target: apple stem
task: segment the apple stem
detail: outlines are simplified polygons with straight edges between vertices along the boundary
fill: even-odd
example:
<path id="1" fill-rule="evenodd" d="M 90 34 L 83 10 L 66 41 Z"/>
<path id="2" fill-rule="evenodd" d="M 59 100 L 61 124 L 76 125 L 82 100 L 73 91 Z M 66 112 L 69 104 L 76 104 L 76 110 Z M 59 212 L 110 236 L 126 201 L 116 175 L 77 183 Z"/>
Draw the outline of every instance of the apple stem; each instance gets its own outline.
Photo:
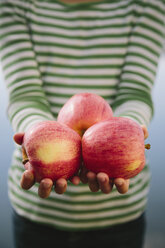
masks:
<path id="1" fill-rule="evenodd" d="M 149 144 L 145 144 L 145 149 L 149 150 L 151 147 L 151 145 Z"/>
<path id="2" fill-rule="evenodd" d="M 23 159 L 22 162 L 24 165 L 29 161 L 25 148 L 22 146 L 22 155 Z"/>
<path id="3" fill-rule="evenodd" d="M 23 159 L 22 162 L 24 165 L 30 160 L 27 159 Z"/>

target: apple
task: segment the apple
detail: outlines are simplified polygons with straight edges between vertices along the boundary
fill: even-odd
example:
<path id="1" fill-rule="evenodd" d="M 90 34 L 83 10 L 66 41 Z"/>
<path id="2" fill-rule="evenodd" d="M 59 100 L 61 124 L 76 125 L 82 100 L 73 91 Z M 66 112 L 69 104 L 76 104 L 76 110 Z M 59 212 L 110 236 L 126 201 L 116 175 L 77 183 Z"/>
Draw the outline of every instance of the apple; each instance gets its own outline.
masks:
<path id="1" fill-rule="evenodd" d="M 143 168 L 145 164 L 145 152 L 144 135 L 141 126 L 134 121 L 128 118 L 122 117 L 114 117 L 110 119 L 96 124 L 89 128 L 85 133 L 82 138 L 82 153 L 84 165 L 88 170 L 96 173 L 103 172 L 108 174 L 110 178 L 122 178 L 127 179 L 133 177 L 139 173 Z"/>
<path id="2" fill-rule="evenodd" d="M 36 181 L 39 182 L 44 178 L 49 178 L 55 181 L 59 178 L 63 178 L 68 179 L 72 177 L 79 169 L 81 160 L 81 138 L 76 132 L 65 125 L 54 121 L 44 121 L 39 123 L 32 126 L 25 134 L 23 138 L 23 142 L 22 146 L 24 163 L 25 164 L 29 161 L 34 172 Z"/>
<path id="3" fill-rule="evenodd" d="M 74 130 L 82 137 L 84 133 L 89 127 L 98 122 L 111 118 L 113 114 L 112 110 L 109 104 L 100 96 L 95 94 L 89 93 L 81 93 L 73 96 L 66 102 L 59 112 L 57 120 L 59 122 L 65 124 Z"/>

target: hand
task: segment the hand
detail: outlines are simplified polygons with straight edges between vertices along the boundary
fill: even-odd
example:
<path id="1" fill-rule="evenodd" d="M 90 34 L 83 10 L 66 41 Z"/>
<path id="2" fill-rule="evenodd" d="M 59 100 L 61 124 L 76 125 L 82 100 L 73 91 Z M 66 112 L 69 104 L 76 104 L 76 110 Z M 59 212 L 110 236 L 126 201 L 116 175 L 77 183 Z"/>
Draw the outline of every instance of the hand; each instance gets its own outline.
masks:
<path id="1" fill-rule="evenodd" d="M 126 180 L 122 178 L 110 179 L 108 175 L 105 173 L 101 172 L 97 174 L 94 174 L 96 173 L 89 171 L 89 173 L 85 167 L 82 167 L 81 171 L 80 172 L 80 178 L 81 182 L 85 184 L 88 183 L 89 187 L 92 192 L 96 192 L 100 190 L 104 193 L 107 194 L 111 192 L 113 188 L 114 183 L 119 193 L 123 194 L 127 192 L 129 187 L 129 179 Z"/>
<path id="2" fill-rule="evenodd" d="M 96 175 L 96 174 L 92 172 L 88 172 L 86 168 L 84 167 L 83 166 L 80 172 L 80 179 L 82 182 L 83 183 L 88 183 L 89 187 L 92 192 L 96 192 L 100 190 L 104 193 L 107 194 L 111 192 L 113 187 L 113 185 L 115 185 L 119 193 L 124 194 L 128 191 L 129 187 L 130 180 L 128 179 L 126 180 L 122 178 L 110 179 L 109 178 L 107 174 L 101 172 Z M 148 136 L 148 131 L 146 127 L 147 126 L 141 125 L 144 134 L 144 138 L 145 140 Z"/>
<path id="3" fill-rule="evenodd" d="M 55 192 L 59 194 L 63 194 L 66 191 L 67 187 L 67 181 L 63 178 L 58 179 L 55 183 L 51 179 L 47 178 L 43 178 L 45 179 L 42 179 L 39 185 L 38 191 L 38 195 L 42 198 L 46 198 L 49 196 L 52 189 L 54 183 L 54 188 Z M 20 183 L 22 188 L 26 190 L 30 189 L 35 183 L 35 175 L 31 165 L 29 162 L 24 163 L 25 171 L 22 176 L 21 181 Z M 14 140 L 18 145 L 22 145 L 24 133 L 16 133 L 13 138 Z M 74 176 L 70 181 L 74 184 L 76 185 L 79 184 L 80 180 L 81 179 L 77 176 Z"/>

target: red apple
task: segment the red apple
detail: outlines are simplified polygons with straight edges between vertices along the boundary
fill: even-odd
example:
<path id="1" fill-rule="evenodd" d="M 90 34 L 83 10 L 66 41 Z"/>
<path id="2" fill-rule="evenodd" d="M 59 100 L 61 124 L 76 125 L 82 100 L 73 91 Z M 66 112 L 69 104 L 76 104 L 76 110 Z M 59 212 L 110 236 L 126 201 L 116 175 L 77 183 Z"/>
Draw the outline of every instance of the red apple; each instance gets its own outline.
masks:
<path id="1" fill-rule="evenodd" d="M 24 155 L 26 158 L 25 162 L 29 161 L 35 173 L 35 178 L 38 183 L 44 178 L 49 178 L 54 181 L 61 177 L 67 179 L 71 178 L 78 170 L 80 166 L 81 158 L 81 137 L 73 130 L 66 126 L 55 121 L 44 121 L 36 124 L 25 133 L 22 146 Z"/>
<path id="2" fill-rule="evenodd" d="M 109 120 L 103 121 L 94 125 L 87 130 L 83 136 L 82 141 L 82 152 L 84 164 L 87 169 L 96 173 L 103 172 L 108 174 L 110 178 L 123 178 L 127 179 L 133 177 L 139 173 L 143 168 L 145 164 L 145 151 L 144 136 L 142 128 L 134 121 L 130 119 L 122 117 L 114 117 Z"/>
<path id="3" fill-rule="evenodd" d="M 65 124 L 77 132 L 81 137 L 87 129 L 94 124 L 101 121 L 111 118 L 113 114 L 112 110 L 109 104 L 100 96 L 95 94 L 87 93 L 81 93 L 73 96 L 66 102 L 60 111 L 58 115 L 57 121 L 61 123 Z"/>

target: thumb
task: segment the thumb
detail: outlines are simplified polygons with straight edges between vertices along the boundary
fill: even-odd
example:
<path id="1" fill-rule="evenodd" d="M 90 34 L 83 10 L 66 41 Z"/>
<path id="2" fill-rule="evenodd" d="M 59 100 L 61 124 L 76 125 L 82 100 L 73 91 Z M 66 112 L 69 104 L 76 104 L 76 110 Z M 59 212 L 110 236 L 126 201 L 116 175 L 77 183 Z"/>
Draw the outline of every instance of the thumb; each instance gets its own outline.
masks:
<path id="1" fill-rule="evenodd" d="M 144 139 L 148 139 L 147 138 L 149 135 L 147 128 L 145 125 L 141 125 L 141 127 L 143 131 L 144 135 Z"/>
<path id="2" fill-rule="evenodd" d="M 17 143 L 18 145 L 22 145 L 23 140 L 24 132 L 20 132 L 22 133 L 16 133 L 13 137 L 13 138 L 16 144 Z"/>

